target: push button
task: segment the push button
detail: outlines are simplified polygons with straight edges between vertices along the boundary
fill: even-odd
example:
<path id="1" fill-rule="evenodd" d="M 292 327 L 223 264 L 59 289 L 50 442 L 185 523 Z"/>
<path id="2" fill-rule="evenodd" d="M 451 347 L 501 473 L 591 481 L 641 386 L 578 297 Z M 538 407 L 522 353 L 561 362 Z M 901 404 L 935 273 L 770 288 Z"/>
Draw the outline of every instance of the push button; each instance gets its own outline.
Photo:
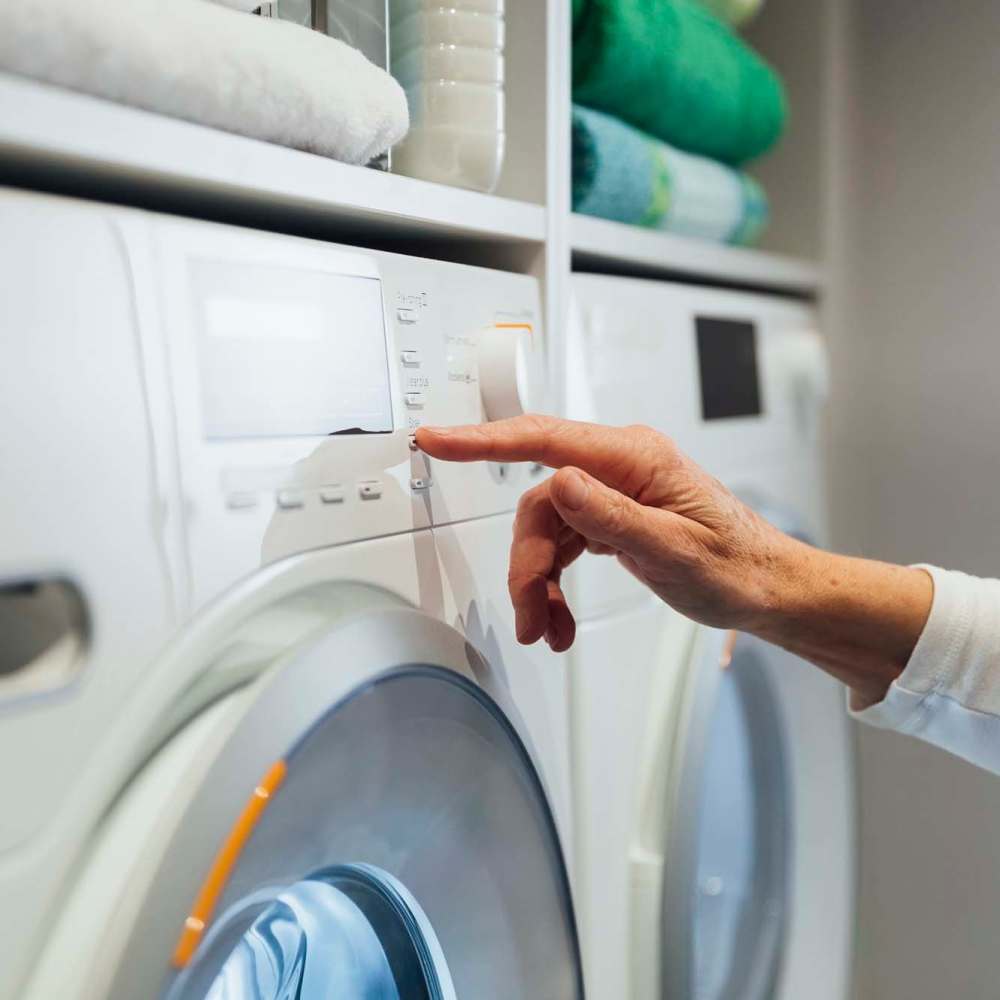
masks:
<path id="1" fill-rule="evenodd" d="M 369 481 L 358 484 L 359 495 L 362 500 L 376 500 L 382 497 L 382 486 L 381 482 L 375 481 Z"/>
<path id="2" fill-rule="evenodd" d="M 304 495 L 300 490 L 280 490 L 277 494 L 276 501 L 279 508 L 287 510 L 301 508 L 305 506 L 305 499 Z"/>
<path id="3" fill-rule="evenodd" d="M 419 315 L 415 309 L 402 307 L 397 309 L 397 318 L 400 323 L 409 324 L 414 324 L 418 321 Z"/>
<path id="4" fill-rule="evenodd" d="M 403 365 L 409 367 L 419 367 L 422 359 L 419 351 L 413 350 L 403 350 L 400 356 Z"/>
<path id="5" fill-rule="evenodd" d="M 327 486 L 320 488 L 319 493 L 320 500 L 324 504 L 339 504 L 344 502 L 345 498 L 345 492 L 342 486 Z"/>
<path id="6" fill-rule="evenodd" d="M 410 480 L 411 489 L 416 492 L 425 491 L 429 489 L 433 486 L 433 481 L 431 478 L 415 477 Z"/>
<path id="7" fill-rule="evenodd" d="M 414 408 L 422 408 L 425 403 L 425 394 L 422 392 L 409 392 L 405 394 L 405 403 L 407 407 Z"/>
<path id="8" fill-rule="evenodd" d="M 255 494 L 251 492 L 240 491 L 231 493 L 226 497 L 226 504 L 229 509 L 234 510 L 240 510 L 251 509 L 257 505 L 257 498 Z"/>

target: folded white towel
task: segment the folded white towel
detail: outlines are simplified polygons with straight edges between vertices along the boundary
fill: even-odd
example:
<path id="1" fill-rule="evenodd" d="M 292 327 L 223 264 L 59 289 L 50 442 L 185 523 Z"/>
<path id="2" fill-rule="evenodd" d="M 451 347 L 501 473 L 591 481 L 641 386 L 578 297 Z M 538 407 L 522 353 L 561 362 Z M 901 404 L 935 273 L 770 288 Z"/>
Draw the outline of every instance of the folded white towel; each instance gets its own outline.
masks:
<path id="1" fill-rule="evenodd" d="M 0 69 L 139 107 L 356 164 L 366 163 L 403 138 L 409 126 L 405 94 L 392 77 L 351 47 L 335 39 L 280 20 L 264 19 L 197 0 L 103 0 L 93 4 L 76 0 L 25 0 L 5 6 L 0 39 Z"/>

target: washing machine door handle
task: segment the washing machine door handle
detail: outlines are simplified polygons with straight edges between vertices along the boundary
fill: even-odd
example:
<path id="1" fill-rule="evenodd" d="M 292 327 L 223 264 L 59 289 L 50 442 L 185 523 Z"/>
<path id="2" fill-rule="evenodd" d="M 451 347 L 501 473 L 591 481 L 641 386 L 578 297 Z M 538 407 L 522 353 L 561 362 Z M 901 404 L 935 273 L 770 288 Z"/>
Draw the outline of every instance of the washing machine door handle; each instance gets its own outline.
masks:
<path id="1" fill-rule="evenodd" d="M 12 701 L 53 692 L 72 683 L 83 669 L 90 628 L 87 604 L 80 587 L 67 578 L 27 575 L 0 582 L 0 707 Z"/>

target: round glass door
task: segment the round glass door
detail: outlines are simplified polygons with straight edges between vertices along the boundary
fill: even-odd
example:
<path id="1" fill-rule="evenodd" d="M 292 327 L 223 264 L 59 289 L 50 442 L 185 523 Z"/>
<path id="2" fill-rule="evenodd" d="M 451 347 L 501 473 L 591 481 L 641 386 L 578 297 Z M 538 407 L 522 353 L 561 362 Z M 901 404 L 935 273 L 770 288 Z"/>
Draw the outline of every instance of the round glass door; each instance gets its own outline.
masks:
<path id="1" fill-rule="evenodd" d="M 728 668 L 712 662 L 702 664 L 702 672 L 714 671 L 717 675 L 695 679 L 707 692 L 693 703 L 700 714 L 685 761 L 687 775 L 677 823 L 682 829 L 669 856 L 664 901 L 666 945 L 664 967 L 665 996 L 689 1000 L 766 1000 L 773 996 L 780 969 L 789 894 L 788 876 L 792 846 L 788 765 L 780 710 L 767 673 L 763 644 L 740 637 Z"/>
<path id="2" fill-rule="evenodd" d="M 265 890 L 248 898 L 221 919 L 205 944 L 205 953 L 191 974 L 177 977 L 171 995 L 202 994 L 209 1000 L 282 1000 L 304 997 L 356 997 L 368 1000 L 455 1000 L 454 988 L 434 932 L 422 910 L 405 888 L 388 873 L 368 865 L 343 865 L 317 873 L 276 893 Z M 205 992 L 204 980 L 221 961 L 221 966 Z M 248 914 L 258 914 L 245 932 L 242 928 Z"/>
<path id="3" fill-rule="evenodd" d="M 482 690 L 452 671 L 420 665 L 393 671 L 358 690 L 321 716 L 285 755 L 286 775 L 246 842 L 191 962 L 174 974 L 165 994 L 169 1000 L 412 1000 L 577 998 L 581 994 L 577 948 L 566 874 L 554 823 L 529 755 L 508 720 Z"/>

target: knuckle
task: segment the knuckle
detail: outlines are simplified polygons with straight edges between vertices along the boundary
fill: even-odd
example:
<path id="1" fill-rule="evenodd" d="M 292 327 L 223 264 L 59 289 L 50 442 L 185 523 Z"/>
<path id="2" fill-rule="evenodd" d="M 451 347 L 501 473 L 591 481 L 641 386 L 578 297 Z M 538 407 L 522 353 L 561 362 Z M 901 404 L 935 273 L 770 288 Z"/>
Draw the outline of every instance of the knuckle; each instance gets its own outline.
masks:
<path id="1" fill-rule="evenodd" d="M 521 419 L 534 443 L 534 449 L 541 461 L 546 462 L 550 453 L 552 439 L 557 432 L 561 422 L 553 417 L 543 414 L 531 413 L 517 419 Z"/>
<path id="2" fill-rule="evenodd" d="M 531 428 L 537 436 L 543 439 L 550 435 L 558 427 L 558 421 L 549 415 L 534 413 L 525 414 L 520 419 L 526 425 Z"/>
<path id="3" fill-rule="evenodd" d="M 540 429 L 549 427 L 554 422 L 554 418 L 549 415 L 532 411 L 528 413 L 523 414 L 519 419 L 525 422 L 529 422 L 537 428 Z"/>
<path id="4" fill-rule="evenodd" d="M 669 436 L 650 426 L 637 423 L 626 428 L 635 444 L 640 451 L 651 458 L 655 457 L 658 462 L 673 464 L 677 461 L 680 453 L 675 443 Z"/>
<path id="5" fill-rule="evenodd" d="M 512 599 L 518 601 L 526 596 L 541 583 L 547 587 L 547 578 L 540 573 L 534 572 L 528 572 L 512 569 L 508 574 L 508 591 Z"/>
<path id="6" fill-rule="evenodd" d="M 664 435 L 649 425 L 641 424 L 632 424 L 625 428 L 629 435 L 635 439 L 641 444 L 648 445 L 662 443 L 665 439 Z"/>
<path id="7" fill-rule="evenodd" d="M 601 508 L 600 519 L 602 527 L 610 533 L 618 535 L 626 531 L 629 527 L 631 512 L 625 497 L 614 493 Z"/>

